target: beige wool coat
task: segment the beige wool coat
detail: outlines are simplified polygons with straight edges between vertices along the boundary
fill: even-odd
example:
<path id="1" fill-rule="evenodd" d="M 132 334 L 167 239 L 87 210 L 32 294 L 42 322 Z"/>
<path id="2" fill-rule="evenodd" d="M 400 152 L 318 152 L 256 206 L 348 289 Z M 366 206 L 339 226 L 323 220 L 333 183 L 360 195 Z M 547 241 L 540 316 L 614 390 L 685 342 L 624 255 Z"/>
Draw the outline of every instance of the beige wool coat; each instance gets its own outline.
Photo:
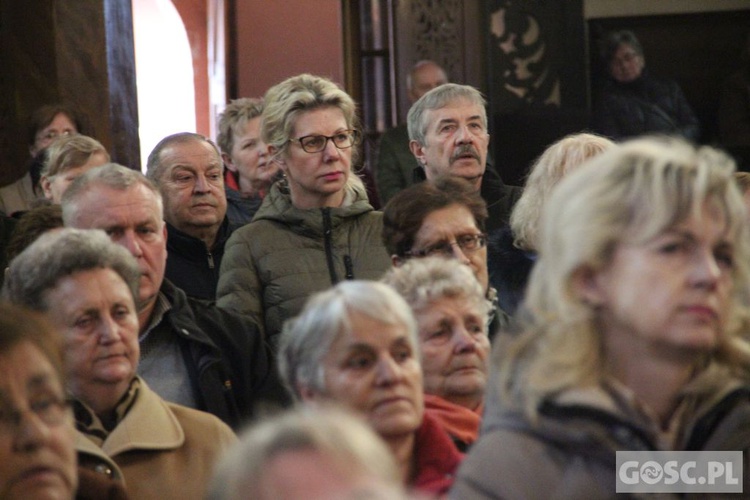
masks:
<path id="1" fill-rule="evenodd" d="M 141 500 L 202 499 L 212 476 L 214 467 L 224 451 L 236 441 L 236 436 L 229 427 L 213 415 L 164 401 L 141 380 L 137 399 L 124 418 L 110 434 L 100 448 L 79 432 L 77 447 L 79 459 L 100 464 L 99 470 L 113 461 L 116 466 L 113 477 L 122 475 L 129 497 Z"/>

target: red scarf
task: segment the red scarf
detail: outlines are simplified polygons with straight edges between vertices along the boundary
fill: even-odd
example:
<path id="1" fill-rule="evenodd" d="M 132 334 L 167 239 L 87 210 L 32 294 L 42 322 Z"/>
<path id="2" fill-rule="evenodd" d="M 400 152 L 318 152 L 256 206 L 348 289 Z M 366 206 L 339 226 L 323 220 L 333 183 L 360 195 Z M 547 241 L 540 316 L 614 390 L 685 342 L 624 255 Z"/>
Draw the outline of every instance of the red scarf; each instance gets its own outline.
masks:
<path id="1" fill-rule="evenodd" d="M 440 397 L 434 395 L 424 394 L 425 412 L 434 417 L 447 432 L 451 436 L 460 441 L 469 445 L 477 440 L 483 411 L 483 402 L 474 411 L 463 406 L 454 404 Z"/>

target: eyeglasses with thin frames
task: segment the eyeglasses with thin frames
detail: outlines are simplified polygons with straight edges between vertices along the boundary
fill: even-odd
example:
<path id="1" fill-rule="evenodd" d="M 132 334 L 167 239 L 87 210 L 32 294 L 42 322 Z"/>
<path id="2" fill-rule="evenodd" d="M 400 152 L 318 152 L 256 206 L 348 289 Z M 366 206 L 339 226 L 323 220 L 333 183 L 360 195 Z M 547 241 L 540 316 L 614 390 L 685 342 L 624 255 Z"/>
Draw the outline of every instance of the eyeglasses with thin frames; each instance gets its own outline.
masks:
<path id="1" fill-rule="evenodd" d="M 316 135 L 311 135 L 289 140 L 291 142 L 298 142 L 304 151 L 308 153 L 313 153 L 322 152 L 326 147 L 329 140 L 332 141 L 336 148 L 340 149 L 348 149 L 359 143 L 361 136 L 358 130 L 349 129 L 339 132 L 332 136 Z"/>
<path id="2" fill-rule="evenodd" d="M 468 234 L 457 236 L 455 241 L 442 241 L 429 246 L 421 250 L 411 250 L 406 252 L 406 256 L 419 258 L 423 257 L 432 256 L 453 257 L 453 245 L 458 246 L 463 253 L 470 254 L 486 246 L 487 240 L 487 235 L 482 233 L 480 234 Z"/>

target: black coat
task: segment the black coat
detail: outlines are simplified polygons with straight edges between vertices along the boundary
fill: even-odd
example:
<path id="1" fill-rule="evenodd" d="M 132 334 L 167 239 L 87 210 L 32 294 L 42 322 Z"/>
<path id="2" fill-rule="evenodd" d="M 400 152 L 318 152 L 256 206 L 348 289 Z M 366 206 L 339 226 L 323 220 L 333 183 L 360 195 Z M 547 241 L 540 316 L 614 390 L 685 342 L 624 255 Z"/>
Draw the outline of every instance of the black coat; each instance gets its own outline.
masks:
<path id="1" fill-rule="evenodd" d="M 609 80 L 604 84 L 596 101 L 594 112 L 594 131 L 617 140 L 652 133 L 658 133 L 681 136 L 692 141 L 698 141 L 700 133 L 699 122 L 677 83 L 673 80 L 653 78 L 645 71 L 637 80 L 624 84 Z"/>
<path id="2" fill-rule="evenodd" d="M 289 403 L 289 396 L 281 384 L 268 348 L 256 324 L 248 318 L 219 308 L 209 302 L 187 297 L 184 292 L 165 279 L 160 290 L 167 298 L 171 306 L 163 321 L 167 321 L 179 344 L 186 364 L 199 409 L 214 414 L 236 430 L 249 418 L 256 415 L 259 403 L 274 406 L 283 406 Z"/>
<path id="3" fill-rule="evenodd" d="M 513 245 L 513 236 L 510 228 L 505 228 L 490 234 L 488 241 L 488 251 L 487 256 L 490 285 L 496 289 L 499 307 L 509 315 L 514 316 L 524 297 L 526 287 L 535 259 L 534 255 L 518 248 Z"/>
<path id="4" fill-rule="evenodd" d="M 206 300 L 215 300 L 221 262 L 226 242 L 236 227 L 226 216 L 218 232 L 216 241 L 209 251 L 203 241 L 179 230 L 170 224 L 166 222 L 168 235 L 167 242 L 167 249 L 168 255 L 165 272 L 165 277 L 182 290 L 189 296 Z"/>

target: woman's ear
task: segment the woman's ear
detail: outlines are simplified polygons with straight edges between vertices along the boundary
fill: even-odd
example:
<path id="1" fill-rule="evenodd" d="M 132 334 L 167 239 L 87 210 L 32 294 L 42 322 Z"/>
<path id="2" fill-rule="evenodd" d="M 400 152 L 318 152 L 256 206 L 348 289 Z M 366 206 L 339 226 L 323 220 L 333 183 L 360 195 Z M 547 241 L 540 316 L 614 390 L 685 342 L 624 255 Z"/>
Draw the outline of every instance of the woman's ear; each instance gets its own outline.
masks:
<path id="1" fill-rule="evenodd" d="M 319 397 L 319 393 L 306 384 L 298 383 L 297 386 L 297 390 L 301 398 L 305 402 L 309 402 L 314 401 Z"/>
<path id="2" fill-rule="evenodd" d="M 52 197 L 51 186 L 51 181 L 46 175 L 42 175 L 39 183 L 42 189 L 44 196 L 51 201 Z"/>
<path id="3" fill-rule="evenodd" d="M 399 267 L 404 263 L 404 259 L 396 254 L 392 254 L 394 255 L 391 255 L 391 261 L 393 266 L 395 267 Z"/>
<path id="4" fill-rule="evenodd" d="M 571 281 L 574 294 L 583 302 L 592 306 L 599 306 L 604 304 L 606 298 L 601 285 L 600 273 L 594 269 L 589 265 L 583 265 L 573 272 Z"/>
<path id="5" fill-rule="evenodd" d="M 221 154 L 223 162 L 227 169 L 232 172 L 237 172 L 237 168 L 232 161 L 231 157 L 227 153 L 223 153 Z"/>

